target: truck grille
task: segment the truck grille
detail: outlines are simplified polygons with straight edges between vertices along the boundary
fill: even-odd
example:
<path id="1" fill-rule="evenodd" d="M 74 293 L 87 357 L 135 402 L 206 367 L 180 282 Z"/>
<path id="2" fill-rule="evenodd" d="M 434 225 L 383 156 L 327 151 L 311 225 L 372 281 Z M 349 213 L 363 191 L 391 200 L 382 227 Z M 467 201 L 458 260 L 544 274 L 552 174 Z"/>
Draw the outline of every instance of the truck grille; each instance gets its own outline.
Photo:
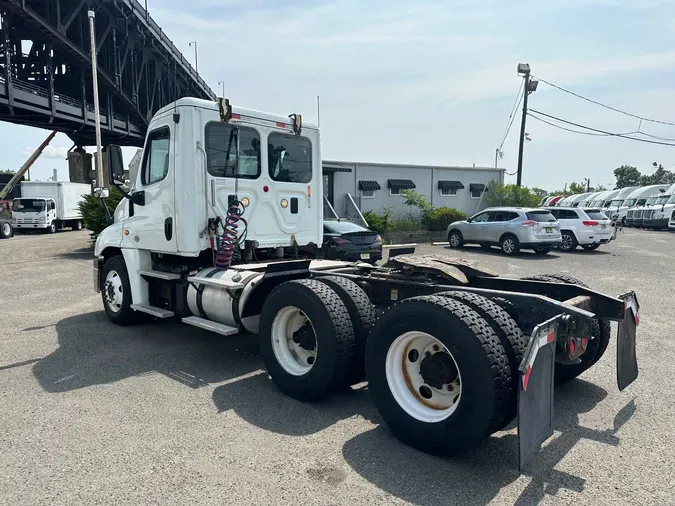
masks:
<path id="1" fill-rule="evenodd" d="M 628 210 L 627 213 L 627 219 L 632 219 L 634 215 L 635 211 L 633 210 Z"/>
<path id="2" fill-rule="evenodd" d="M 15 219 L 16 223 L 21 224 L 38 224 L 40 220 L 36 219 L 26 219 L 22 218 L 20 219 Z"/>
<path id="3" fill-rule="evenodd" d="M 643 214 L 643 210 L 636 210 L 634 213 L 633 219 L 641 219 Z"/>
<path id="4" fill-rule="evenodd" d="M 651 220 L 653 217 L 655 211 L 653 210 L 646 210 L 645 212 L 644 210 L 643 219 L 646 220 Z"/>

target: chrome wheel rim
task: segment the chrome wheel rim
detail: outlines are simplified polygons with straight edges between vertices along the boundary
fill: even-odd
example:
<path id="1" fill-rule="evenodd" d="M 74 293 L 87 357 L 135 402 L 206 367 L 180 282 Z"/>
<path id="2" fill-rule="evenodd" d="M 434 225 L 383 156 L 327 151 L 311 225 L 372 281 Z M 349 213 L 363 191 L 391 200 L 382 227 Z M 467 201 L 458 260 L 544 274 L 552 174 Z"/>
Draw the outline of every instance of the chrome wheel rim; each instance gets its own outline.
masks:
<path id="1" fill-rule="evenodd" d="M 5 236 L 9 236 L 11 232 L 11 226 L 8 224 L 10 223 L 4 223 L 3 226 L 3 233 Z"/>
<path id="2" fill-rule="evenodd" d="M 571 249 L 572 241 L 572 237 L 568 234 L 563 234 L 562 237 L 561 249 L 566 250 L 567 250 Z"/>
<path id="3" fill-rule="evenodd" d="M 107 307 L 114 313 L 118 313 L 122 308 L 124 297 L 124 292 L 121 278 L 117 271 L 112 270 L 107 273 L 103 290 L 103 296 Z"/>

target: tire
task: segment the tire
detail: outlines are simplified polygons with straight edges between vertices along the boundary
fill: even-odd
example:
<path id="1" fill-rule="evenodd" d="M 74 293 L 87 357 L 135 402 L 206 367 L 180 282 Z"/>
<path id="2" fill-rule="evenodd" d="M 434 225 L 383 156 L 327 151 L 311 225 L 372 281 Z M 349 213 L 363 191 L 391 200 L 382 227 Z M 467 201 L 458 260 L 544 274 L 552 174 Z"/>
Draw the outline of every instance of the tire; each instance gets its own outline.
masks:
<path id="1" fill-rule="evenodd" d="M 556 384 L 561 384 L 569 381 L 575 378 L 598 362 L 604 354 L 611 338 L 611 321 L 596 319 L 591 320 L 591 336 L 594 338 L 589 341 L 586 351 L 580 357 L 581 362 L 577 364 L 555 364 L 555 378 Z M 541 275 L 528 277 L 524 279 L 573 284 L 588 288 L 588 285 L 576 278 L 565 274 L 554 274 L 552 275 Z"/>
<path id="2" fill-rule="evenodd" d="M 550 247 L 542 247 L 540 248 L 535 248 L 534 250 L 535 254 L 540 255 L 545 255 L 549 253 L 551 249 Z"/>
<path id="3" fill-rule="evenodd" d="M 324 276 L 316 279 L 332 288 L 338 295 L 346 307 L 353 325 L 355 344 L 355 355 L 349 376 L 349 383 L 353 385 L 365 380 L 365 351 L 368 338 L 376 321 L 376 314 L 375 309 L 366 293 L 358 284 L 351 280 L 340 276 Z"/>
<path id="4" fill-rule="evenodd" d="M 505 234 L 500 240 L 500 248 L 504 254 L 508 256 L 512 256 L 517 255 L 520 251 L 520 245 L 519 241 L 516 236 L 509 234 Z"/>
<path id="5" fill-rule="evenodd" d="M 274 288 L 264 303 L 260 316 L 260 348 L 263 361 L 270 376 L 280 390 L 287 395 L 300 401 L 313 401 L 323 399 L 332 392 L 348 385 L 349 377 L 355 354 L 355 343 L 353 327 L 348 310 L 335 290 L 326 284 L 315 280 L 287 281 Z M 273 339 L 288 331 L 291 320 L 284 321 L 297 311 L 309 321 L 293 332 L 293 340 L 286 336 L 286 342 Z M 295 339 L 301 329 L 313 333 L 314 350 L 304 348 Z M 303 355 L 307 357 L 305 362 L 300 362 Z"/>
<path id="6" fill-rule="evenodd" d="M 573 251 L 577 248 L 578 242 L 573 232 L 566 230 L 561 232 L 562 237 L 562 241 L 558 248 L 562 251 L 568 252 Z"/>
<path id="7" fill-rule="evenodd" d="M 491 300 L 483 296 L 468 292 L 450 291 L 437 294 L 462 302 L 478 313 L 490 326 L 499 339 L 505 351 L 511 373 L 511 382 L 508 394 L 509 398 L 508 406 L 503 418 L 495 430 L 500 429 L 507 425 L 515 418 L 517 410 L 517 399 L 519 375 L 519 367 L 522 360 L 528 343 L 521 330 L 512 317 L 502 308 Z"/>
<path id="8" fill-rule="evenodd" d="M 449 297 L 432 295 L 406 299 L 392 306 L 378 321 L 367 344 L 366 357 L 366 369 L 371 397 L 381 416 L 400 440 L 417 449 L 428 453 L 445 455 L 459 453 L 477 444 L 491 433 L 500 423 L 507 411 L 512 377 L 506 353 L 499 339 L 490 326 L 479 314 L 468 306 Z M 445 366 L 433 370 L 439 387 L 432 392 L 421 372 L 427 359 L 434 357 L 447 360 L 449 356 L 459 371 L 457 381 L 447 376 L 452 372 Z M 430 337 L 435 346 L 443 347 L 448 354 L 433 346 L 434 353 L 428 352 L 429 346 L 420 346 L 421 351 L 417 351 L 413 344 L 417 338 L 427 341 Z M 425 386 L 430 395 L 427 399 L 437 396 L 431 408 L 422 401 Z M 454 395 L 453 388 L 459 389 L 459 395 Z M 414 375 L 415 363 L 420 372 Z M 414 339 L 404 347 L 408 339 Z"/>
<path id="9" fill-rule="evenodd" d="M 127 269 L 122 255 L 117 255 L 109 258 L 105 263 L 103 267 L 101 285 L 101 295 L 104 308 L 109 320 L 118 325 L 124 326 L 133 324 L 142 320 L 141 314 L 131 309 L 131 291 Z"/>
<path id="10" fill-rule="evenodd" d="M 12 224 L 8 221 L 4 221 L 0 223 L 0 238 L 9 238 L 13 236 L 13 229 Z"/>
<path id="11" fill-rule="evenodd" d="M 50 234 L 54 234 L 58 231 L 57 230 L 56 222 L 54 221 L 48 226 L 47 231 Z"/>
<path id="12" fill-rule="evenodd" d="M 449 233 L 448 238 L 449 245 L 453 248 L 462 248 L 464 244 L 463 236 L 461 232 L 457 230 L 454 230 Z"/>
<path id="13" fill-rule="evenodd" d="M 582 248 L 585 250 L 596 250 L 600 247 L 600 243 L 594 243 L 596 244 L 586 245 L 582 245 Z"/>
<path id="14" fill-rule="evenodd" d="M 79 231 L 83 229 L 83 225 L 81 220 L 75 220 L 77 221 L 73 222 L 72 229 L 74 231 Z"/>

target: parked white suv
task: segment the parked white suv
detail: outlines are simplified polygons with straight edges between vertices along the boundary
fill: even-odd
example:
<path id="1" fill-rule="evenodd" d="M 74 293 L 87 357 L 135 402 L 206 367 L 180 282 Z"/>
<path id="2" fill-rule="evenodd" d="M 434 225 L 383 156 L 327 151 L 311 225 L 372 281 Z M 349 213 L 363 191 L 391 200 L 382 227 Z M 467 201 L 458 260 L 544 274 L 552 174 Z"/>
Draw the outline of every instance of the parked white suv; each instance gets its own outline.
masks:
<path id="1" fill-rule="evenodd" d="M 573 251 L 579 246 L 586 250 L 595 250 L 602 244 L 609 243 L 613 238 L 613 228 L 610 219 L 599 209 L 585 209 L 570 207 L 549 207 L 547 208 L 559 222 L 562 238 L 559 249 L 563 251 Z"/>

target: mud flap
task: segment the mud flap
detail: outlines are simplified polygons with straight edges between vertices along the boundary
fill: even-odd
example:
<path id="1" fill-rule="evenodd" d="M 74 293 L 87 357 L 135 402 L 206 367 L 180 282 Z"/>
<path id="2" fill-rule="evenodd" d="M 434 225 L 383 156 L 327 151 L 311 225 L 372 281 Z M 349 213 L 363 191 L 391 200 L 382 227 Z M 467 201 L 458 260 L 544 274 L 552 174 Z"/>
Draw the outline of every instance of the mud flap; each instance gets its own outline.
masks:
<path id="1" fill-rule="evenodd" d="M 638 368 L 636 354 L 636 329 L 639 324 L 639 306 L 636 296 L 634 292 L 629 292 L 619 297 L 625 301 L 624 318 L 618 325 L 617 346 L 617 382 L 619 390 L 622 391 L 634 381 L 638 376 Z"/>
<path id="2" fill-rule="evenodd" d="M 553 434 L 554 398 L 554 373 L 556 342 L 556 338 L 562 314 L 535 327 L 531 335 L 526 352 L 519 368 L 518 416 L 519 468 L 521 472 L 529 460 L 539 451 L 541 444 Z"/>

